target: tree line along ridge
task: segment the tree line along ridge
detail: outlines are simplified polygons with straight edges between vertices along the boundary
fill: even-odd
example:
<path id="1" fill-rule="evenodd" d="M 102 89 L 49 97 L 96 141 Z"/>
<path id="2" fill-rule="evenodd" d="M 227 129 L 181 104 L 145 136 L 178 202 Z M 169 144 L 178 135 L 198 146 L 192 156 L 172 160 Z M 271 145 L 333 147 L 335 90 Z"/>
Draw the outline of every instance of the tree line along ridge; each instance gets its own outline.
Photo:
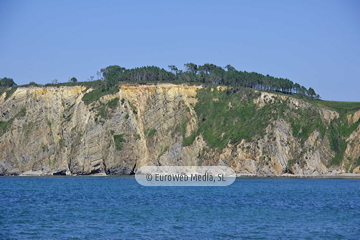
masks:
<path id="1" fill-rule="evenodd" d="M 320 99 L 320 97 L 313 88 L 307 88 L 286 78 L 280 78 L 262 74 L 255 72 L 239 71 L 229 64 L 223 67 L 208 63 L 202 65 L 198 65 L 193 63 L 186 63 L 183 70 L 178 69 L 175 65 L 168 65 L 169 71 L 155 66 L 146 66 L 129 69 L 116 65 L 112 65 L 102 69 L 97 72 L 98 79 L 94 81 L 94 77 L 90 76 L 91 82 L 101 81 L 96 84 L 80 84 L 83 85 L 89 85 L 96 88 L 100 87 L 103 93 L 114 87 L 120 82 L 141 83 L 153 82 L 186 83 L 213 84 L 236 87 L 242 87 L 279 92 L 286 94 L 296 94 L 302 97 L 307 97 Z M 16 83 L 10 78 L 5 77 L 0 79 L 0 88 L 16 86 Z M 79 84 L 76 78 L 72 76 L 67 83 L 60 83 L 55 79 L 50 83 L 45 85 L 64 85 Z M 24 86 L 33 85 L 38 85 L 34 81 Z"/>

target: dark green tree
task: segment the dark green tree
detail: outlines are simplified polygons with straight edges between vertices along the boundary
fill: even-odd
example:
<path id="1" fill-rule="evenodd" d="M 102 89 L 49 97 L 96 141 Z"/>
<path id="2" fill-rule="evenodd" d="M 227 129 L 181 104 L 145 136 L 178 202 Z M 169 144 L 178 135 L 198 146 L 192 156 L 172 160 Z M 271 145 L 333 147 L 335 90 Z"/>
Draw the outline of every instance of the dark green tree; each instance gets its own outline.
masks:
<path id="1" fill-rule="evenodd" d="M 313 98 L 317 95 L 316 94 L 313 88 L 310 87 L 308 90 L 308 95 Z"/>
<path id="2" fill-rule="evenodd" d="M 188 63 L 184 64 L 184 65 L 187 71 L 192 72 L 190 73 L 196 74 L 198 70 L 198 66 L 196 64 L 192 63 Z"/>
<path id="3" fill-rule="evenodd" d="M 174 65 L 168 65 L 168 67 L 172 72 L 173 70 L 176 75 L 178 71 L 178 68 Z"/>
<path id="4" fill-rule="evenodd" d="M 234 68 L 234 67 L 229 64 L 225 66 L 225 70 L 226 68 L 228 72 L 232 72 L 237 70 Z"/>
<path id="5" fill-rule="evenodd" d="M 101 70 L 101 71 L 105 80 L 109 80 L 116 79 L 126 70 L 126 68 L 118 66 L 119 65 L 112 65 L 102 69 Z"/>
<path id="6" fill-rule="evenodd" d="M 12 87 L 17 85 L 12 78 L 9 78 L 5 77 L 1 79 L 0 80 L 0 87 Z"/>
<path id="7" fill-rule="evenodd" d="M 112 65 L 102 69 L 101 70 L 101 71 L 105 80 L 107 81 L 107 85 L 108 87 L 112 87 L 115 86 L 120 79 L 122 75 L 126 69 L 117 65 Z"/>
<path id="8" fill-rule="evenodd" d="M 69 80 L 69 81 L 73 83 L 77 83 L 78 82 L 77 78 L 73 77 Z"/>

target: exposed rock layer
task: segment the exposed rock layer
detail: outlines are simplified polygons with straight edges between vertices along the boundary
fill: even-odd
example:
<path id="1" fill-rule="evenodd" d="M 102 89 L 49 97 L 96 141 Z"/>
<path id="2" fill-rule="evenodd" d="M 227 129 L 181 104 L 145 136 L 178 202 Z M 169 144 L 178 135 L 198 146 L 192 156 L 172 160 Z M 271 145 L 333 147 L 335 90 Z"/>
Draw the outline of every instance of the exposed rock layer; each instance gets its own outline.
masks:
<path id="1" fill-rule="evenodd" d="M 198 120 L 194 107 L 197 101 L 196 90 L 201 87 L 164 84 L 153 86 L 122 86 L 116 94 L 103 96 L 98 102 L 87 105 L 81 99 L 88 90 L 84 87 L 75 87 L 19 88 L 5 101 L 5 93 L 0 98 L 0 121 L 8 124 L 0 138 L 0 175 L 39 174 L 75 174 L 79 175 L 100 173 L 113 174 L 131 174 L 144 165 L 230 165 L 237 173 L 247 175 L 269 175 L 276 176 L 287 174 L 310 175 L 337 174 L 347 172 L 360 173 L 359 167 L 350 165 L 346 159 L 357 159 L 360 155 L 360 126 L 347 139 L 347 146 L 341 166 L 328 168 L 329 162 L 335 155 L 327 138 L 322 138 L 316 129 L 303 143 L 293 136 L 290 123 L 278 118 L 267 127 L 265 136 L 250 142 L 243 141 L 235 145 L 228 144 L 223 150 L 210 149 L 201 135 L 197 136 L 191 145 L 183 147 L 183 134 L 181 128 L 186 118 L 184 135 L 188 136 L 198 129 Z M 315 108 L 321 115 L 325 124 L 340 116 L 337 112 L 322 108 Z M 280 96 L 284 100 L 288 100 L 289 109 L 312 107 L 309 103 L 285 96 Z M 254 101 L 261 109 L 274 94 L 262 92 L 260 96 Z M 348 116 L 349 122 L 356 122 L 360 117 L 360 111 Z M 115 98 L 118 106 L 111 108 L 106 104 Z M 115 143 L 114 136 L 121 136 L 122 141 Z"/>

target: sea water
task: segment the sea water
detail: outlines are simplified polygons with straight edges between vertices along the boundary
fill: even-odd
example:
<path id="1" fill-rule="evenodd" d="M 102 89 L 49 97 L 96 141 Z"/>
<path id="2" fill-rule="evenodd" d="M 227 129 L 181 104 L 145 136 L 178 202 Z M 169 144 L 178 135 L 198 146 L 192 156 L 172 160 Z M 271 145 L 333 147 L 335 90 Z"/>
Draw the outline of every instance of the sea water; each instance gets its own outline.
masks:
<path id="1" fill-rule="evenodd" d="M 260 238 L 273 239 L 360 239 L 360 180 L 352 179 L 244 178 L 238 178 L 232 185 L 225 187 L 147 187 L 139 185 L 132 176 L 126 177 L 0 177 L 0 238 L 33 239 L 162 239 L 256 239 Z"/>

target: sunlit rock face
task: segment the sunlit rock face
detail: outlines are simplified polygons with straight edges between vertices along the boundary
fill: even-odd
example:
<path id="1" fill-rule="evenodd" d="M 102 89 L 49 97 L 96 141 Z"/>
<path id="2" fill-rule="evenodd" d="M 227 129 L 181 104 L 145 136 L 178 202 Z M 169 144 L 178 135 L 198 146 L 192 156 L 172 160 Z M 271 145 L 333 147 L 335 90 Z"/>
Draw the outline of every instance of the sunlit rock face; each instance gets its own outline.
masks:
<path id="1" fill-rule="evenodd" d="M 141 167 L 149 165 L 180 165 L 184 166 L 195 165 L 223 165 L 232 167 L 238 174 L 248 175 L 277 176 L 288 174 L 316 176 L 326 174 L 337 174 L 345 172 L 360 172 L 359 167 L 350 165 L 350 159 L 357 159 L 360 154 L 360 127 L 354 130 L 347 139 L 347 147 L 341 165 L 329 167 L 329 162 L 335 155 L 330 146 L 329 140 L 320 136 L 316 129 L 304 142 L 294 137 L 290 123 L 282 119 L 275 119 L 266 129 L 266 134 L 251 141 L 242 141 L 236 144 L 229 144 L 222 150 L 209 148 L 202 134 L 198 134 L 190 145 L 184 146 L 183 139 L 196 132 L 199 126 L 197 112 L 193 109 L 197 102 L 197 91 L 202 86 L 191 86 L 166 84 L 156 85 L 122 85 L 117 93 L 103 96 L 99 100 L 87 105 L 82 100 L 83 95 L 92 90 L 85 87 L 37 87 L 19 88 L 5 100 L 6 92 L 0 96 L 0 118 L 2 130 L 0 137 L 0 175 L 72 175 L 101 174 L 131 174 Z M 340 116 L 337 112 L 322 108 L 314 108 L 309 103 L 293 98 L 280 96 L 287 101 L 289 110 L 296 108 L 310 108 L 320 113 L 325 125 Z M 259 108 L 271 103 L 266 100 L 277 94 L 262 93 L 255 101 Z M 360 111 L 348 116 L 348 121 L 357 122 L 360 116 Z"/>

